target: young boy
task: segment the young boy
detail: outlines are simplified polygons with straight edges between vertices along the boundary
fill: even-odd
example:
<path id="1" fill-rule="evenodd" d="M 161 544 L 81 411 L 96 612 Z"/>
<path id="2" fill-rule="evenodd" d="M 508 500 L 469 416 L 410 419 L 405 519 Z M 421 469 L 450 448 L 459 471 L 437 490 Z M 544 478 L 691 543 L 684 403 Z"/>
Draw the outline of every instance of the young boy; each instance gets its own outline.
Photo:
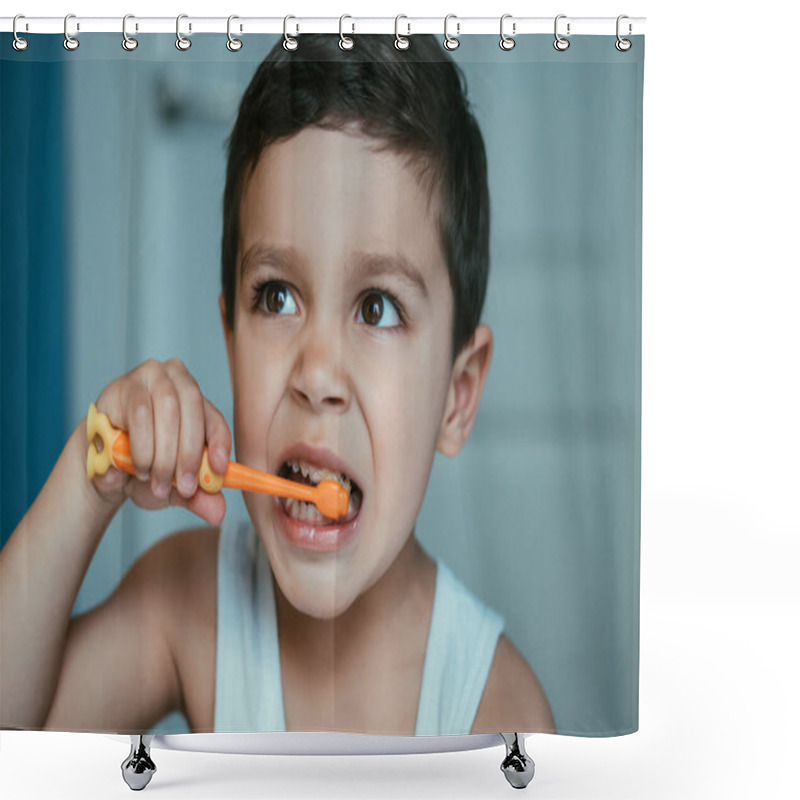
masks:
<path id="1" fill-rule="evenodd" d="M 307 483 L 334 476 L 350 487 L 351 505 L 345 520 L 327 520 L 311 505 L 246 492 L 249 521 L 239 528 L 224 522 L 225 497 L 198 491 L 196 476 L 205 445 L 214 471 L 224 472 L 232 449 L 229 427 L 179 360 L 148 361 L 106 386 L 96 403 L 115 425 L 129 432 L 136 478 L 115 470 L 87 481 L 85 421 L 74 431 L 43 489 L 0 555 L 2 585 L 1 726 L 144 733 L 172 709 L 184 712 L 192 731 L 323 730 L 400 735 L 555 731 L 550 709 L 535 674 L 502 631 L 503 621 L 421 548 L 414 531 L 436 451 L 454 457 L 472 430 L 491 357 L 492 331 L 479 322 L 487 280 L 489 211 L 483 138 L 467 106 L 458 70 L 434 37 L 415 36 L 408 52 L 396 53 L 390 37 L 360 35 L 354 52 L 340 52 L 336 36 L 306 35 L 292 55 L 277 45 L 259 67 L 243 97 L 231 139 L 225 193 L 220 306 L 234 400 L 234 434 L 238 462 Z M 143 553 L 105 603 L 71 620 L 69 612 L 102 533 L 127 497 L 146 510 L 181 504 L 213 525 L 173 534 Z"/>

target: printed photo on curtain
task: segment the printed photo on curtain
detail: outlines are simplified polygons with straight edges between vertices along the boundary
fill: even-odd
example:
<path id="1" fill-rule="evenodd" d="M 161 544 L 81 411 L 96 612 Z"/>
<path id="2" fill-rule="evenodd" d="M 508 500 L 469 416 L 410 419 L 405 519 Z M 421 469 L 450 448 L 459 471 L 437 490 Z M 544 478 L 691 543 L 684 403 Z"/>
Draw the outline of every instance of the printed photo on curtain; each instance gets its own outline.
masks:
<path id="1" fill-rule="evenodd" d="M 466 36 L 450 51 L 436 35 L 413 35 L 403 50 L 392 35 L 357 34 L 348 50 L 337 35 L 304 33 L 289 50 L 282 35 L 249 35 L 240 49 L 226 49 L 224 35 L 195 35 L 191 48 L 176 47 L 175 34 L 149 34 L 129 51 L 113 33 L 86 34 L 74 51 L 58 36 L 32 36 L 25 51 L 0 35 L 2 210 L 2 516 L 0 654 L 0 728 L 139 734 L 320 731 L 398 736 L 442 736 L 520 731 L 603 737 L 631 733 L 638 727 L 643 35 L 621 50 L 614 35 L 576 36 L 565 49 L 547 35 L 526 35 L 505 51 L 494 34 Z"/>

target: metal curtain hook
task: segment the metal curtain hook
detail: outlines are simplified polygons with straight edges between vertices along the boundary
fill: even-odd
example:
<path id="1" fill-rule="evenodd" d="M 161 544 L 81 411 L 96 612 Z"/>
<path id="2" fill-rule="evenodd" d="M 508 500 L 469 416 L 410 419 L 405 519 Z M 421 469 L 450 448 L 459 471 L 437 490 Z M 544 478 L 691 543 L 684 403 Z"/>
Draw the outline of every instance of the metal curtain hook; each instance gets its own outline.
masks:
<path id="1" fill-rule="evenodd" d="M 68 32 L 68 20 L 77 16 L 74 14 L 66 14 L 64 22 L 64 37 L 63 47 L 69 51 L 74 51 L 79 47 L 79 43 L 78 39 L 70 36 Z M 79 24 L 77 24 L 77 29 L 79 32 Z"/>
<path id="2" fill-rule="evenodd" d="M 231 31 L 231 20 L 240 18 L 236 15 L 232 15 L 228 17 L 227 26 L 227 36 L 228 40 L 226 44 L 227 49 L 231 52 L 237 52 L 243 47 L 243 41 L 232 36 Z M 240 33 L 243 27 L 240 24 Z"/>
<path id="3" fill-rule="evenodd" d="M 559 51 L 565 51 L 570 45 L 569 40 L 559 35 L 558 28 L 558 23 L 561 18 L 566 19 L 568 15 L 562 14 L 556 15 L 554 26 L 554 32 L 555 36 L 554 47 Z M 570 35 L 570 24 L 568 21 L 567 26 L 567 35 Z"/>
<path id="4" fill-rule="evenodd" d="M 621 15 L 617 18 L 616 31 L 617 40 L 614 46 L 621 52 L 626 52 L 632 47 L 632 43 L 630 39 L 622 38 L 620 34 L 620 23 L 622 19 L 628 19 L 628 15 Z M 632 26 L 629 22 L 628 28 L 629 28 L 628 34 L 630 35 L 632 31 Z"/>
<path id="5" fill-rule="evenodd" d="M 192 43 L 190 39 L 182 36 L 180 30 L 180 22 L 182 18 L 187 18 L 188 14 L 178 14 L 176 21 L 176 48 L 182 51 L 186 51 L 190 48 Z M 191 23 L 189 28 L 191 32 Z"/>
<path id="6" fill-rule="evenodd" d="M 296 50 L 298 46 L 298 39 L 289 36 L 287 32 L 287 23 L 289 19 L 295 19 L 297 18 L 291 15 L 284 16 L 284 24 L 283 29 L 284 37 L 283 46 L 285 50 L 292 51 Z M 296 26 L 296 33 L 299 33 L 299 22 Z"/>
<path id="7" fill-rule="evenodd" d="M 355 44 L 354 39 L 343 35 L 343 19 L 348 18 L 353 19 L 349 14 L 345 14 L 340 17 L 339 26 L 339 37 L 340 35 L 339 46 L 341 50 L 352 50 Z M 351 33 L 355 33 L 355 23 L 351 23 Z"/>
<path id="8" fill-rule="evenodd" d="M 19 14 L 14 17 L 12 25 L 13 39 L 12 45 L 16 51 L 24 51 L 28 46 L 28 41 L 24 38 L 18 36 L 17 31 L 17 20 L 26 16 Z M 27 22 L 26 24 L 26 31 L 27 29 Z"/>
<path id="9" fill-rule="evenodd" d="M 123 49 L 130 52 L 136 49 L 138 45 L 138 39 L 127 36 L 126 28 L 127 20 L 135 16 L 131 14 L 127 14 L 123 17 L 122 28 L 122 33 L 123 37 L 121 45 Z M 138 30 L 138 23 L 135 28 Z"/>
<path id="10" fill-rule="evenodd" d="M 394 45 L 397 50 L 407 50 L 410 46 L 410 39 L 399 35 L 398 26 L 399 20 L 402 18 L 408 19 L 406 15 L 402 14 L 396 16 L 395 21 L 395 41 Z M 407 36 L 410 36 L 410 23 L 407 23 Z"/>
<path id="11" fill-rule="evenodd" d="M 456 37 L 460 35 L 460 22 L 457 20 L 456 29 L 456 36 L 452 37 L 448 34 L 448 22 L 450 18 L 457 18 L 457 14 L 449 14 L 445 17 L 444 26 L 445 39 L 443 43 L 445 48 L 452 51 L 458 48 L 460 44 L 460 40 Z"/>
<path id="12" fill-rule="evenodd" d="M 510 14 L 505 14 L 501 16 L 500 25 L 500 40 L 499 44 L 500 48 L 506 51 L 513 49 L 515 45 L 515 39 L 511 38 L 516 34 L 516 23 L 512 22 L 512 36 L 509 36 L 504 33 L 504 23 L 505 19 L 513 16 Z"/>

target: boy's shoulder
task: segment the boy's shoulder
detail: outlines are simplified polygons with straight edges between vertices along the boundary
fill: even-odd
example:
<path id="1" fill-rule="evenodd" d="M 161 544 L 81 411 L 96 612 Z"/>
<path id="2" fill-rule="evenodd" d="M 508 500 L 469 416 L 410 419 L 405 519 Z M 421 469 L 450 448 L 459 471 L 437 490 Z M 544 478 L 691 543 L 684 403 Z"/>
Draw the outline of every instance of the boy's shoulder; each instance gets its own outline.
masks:
<path id="1" fill-rule="evenodd" d="M 505 634 L 500 634 L 487 681 L 470 733 L 525 732 L 555 732 L 555 725 L 546 696 L 535 674 L 524 657 Z"/>

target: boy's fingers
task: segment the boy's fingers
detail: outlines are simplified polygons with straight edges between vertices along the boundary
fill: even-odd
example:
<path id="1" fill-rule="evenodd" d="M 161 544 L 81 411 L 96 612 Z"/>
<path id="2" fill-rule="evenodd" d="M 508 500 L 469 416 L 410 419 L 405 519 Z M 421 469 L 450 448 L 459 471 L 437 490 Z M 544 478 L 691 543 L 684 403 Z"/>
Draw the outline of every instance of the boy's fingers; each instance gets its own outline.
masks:
<path id="1" fill-rule="evenodd" d="M 126 495 L 139 507 L 146 510 L 158 510 L 164 508 L 170 505 L 169 498 L 163 499 L 155 495 L 152 491 L 150 481 L 141 481 L 135 478 L 131 478 L 124 488 Z"/>
<path id="2" fill-rule="evenodd" d="M 129 482 L 125 489 L 126 493 L 136 505 L 146 510 L 157 510 L 172 506 L 179 506 L 185 508 L 203 519 L 211 525 L 219 525 L 223 518 L 227 507 L 223 493 L 212 494 L 199 490 L 190 498 L 184 498 L 174 487 L 170 488 L 169 496 L 164 499 L 155 496 L 150 490 L 148 483 L 139 481 L 134 479 Z"/>
<path id="3" fill-rule="evenodd" d="M 108 469 L 106 473 L 102 475 L 95 475 L 92 479 L 98 491 L 104 495 L 117 493 L 123 490 L 130 477 L 127 473 L 117 469 Z"/>
<path id="4" fill-rule="evenodd" d="M 210 400 L 203 397 L 205 413 L 205 437 L 208 444 L 209 459 L 212 470 L 218 474 L 223 474 L 227 468 L 230 457 L 231 447 L 231 433 L 223 416 Z"/>
<path id="5" fill-rule="evenodd" d="M 124 377 L 112 382 L 103 389 L 98 397 L 95 405 L 98 411 L 107 415 L 112 426 L 128 430 L 127 402 L 126 402 L 129 380 Z"/>
<path id="6" fill-rule="evenodd" d="M 98 411 L 106 414 L 114 427 L 127 431 L 130 437 L 132 459 L 137 473 L 147 475 L 152 459 L 153 445 L 152 413 L 149 394 L 144 386 L 134 377 L 127 375 L 114 381 L 104 388 L 98 397 L 96 404 Z M 103 476 L 96 476 L 94 480 L 97 487 L 104 492 L 119 489 L 128 480 L 128 475 L 118 470 L 110 470 Z"/>
<path id="7" fill-rule="evenodd" d="M 154 431 L 153 412 L 150 395 L 145 386 L 139 380 L 131 380 L 126 395 L 126 404 L 121 427 L 128 431 L 130 444 L 131 455 L 137 476 L 141 480 L 148 480 L 154 456 Z"/>
<path id="8" fill-rule="evenodd" d="M 221 492 L 217 493 L 208 493 L 200 489 L 190 498 L 186 500 L 181 499 L 181 503 L 190 511 L 199 516 L 211 525 L 216 525 L 220 524 L 225 514 L 226 506 L 225 497 Z"/>
<path id="9" fill-rule="evenodd" d="M 167 500 L 170 494 L 170 488 L 175 473 L 180 429 L 180 402 L 176 388 L 170 378 L 164 377 L 151 388 L 154 421 L 155 443 L 151 474 L 152 491 L 160 500 Z"/>
<path id="10" fill-rule="evenodd" d="M 108 415 L 112 425 L 128 431 L 132 458 L 138 480 L 131 480 L 123 473 L 98 477 L 101 491 L 119 487 L 139 506 L 146 509 L 158 509 L 173 505 L 183 506 L 213 525 L 223 520 L 226 506 L 223 495 L 197 491 L 197 480 L 204 446 L 208 447 L 210 464 L 215 473 L 224 474 L 230 458 L 232 439 L 227 423 L 217 408 L 203 396 L 194 378 L 179 360 L 171 359 L 163 363 L 150 359 L 107 386 L 98 398 L 97 407 Z M 191 478 L 191 487 L 179 481 L 186 474 Z"/>
<path id="11" fill-rule="evenodd" d="M 176 360 L 174 364 L 170 362 L 170 374 L 178 392 L 180 407 L 180 429 L 176 471 L 175 475 L 179 492 L 186 498 L 191 497 L 196 490 L 203 449 L 205 445 L 205 427 L 203 397 L 196 382 L 181 363 Z"/>
<path id="12" fill-rule="evenodd" d="M 97 399 L 96 406 L 99 411 L 108 415 L 112 424 L 122 424 L 123 420 L 120 385 L 120 380 L 115 380 L 103 389 Z"/>

